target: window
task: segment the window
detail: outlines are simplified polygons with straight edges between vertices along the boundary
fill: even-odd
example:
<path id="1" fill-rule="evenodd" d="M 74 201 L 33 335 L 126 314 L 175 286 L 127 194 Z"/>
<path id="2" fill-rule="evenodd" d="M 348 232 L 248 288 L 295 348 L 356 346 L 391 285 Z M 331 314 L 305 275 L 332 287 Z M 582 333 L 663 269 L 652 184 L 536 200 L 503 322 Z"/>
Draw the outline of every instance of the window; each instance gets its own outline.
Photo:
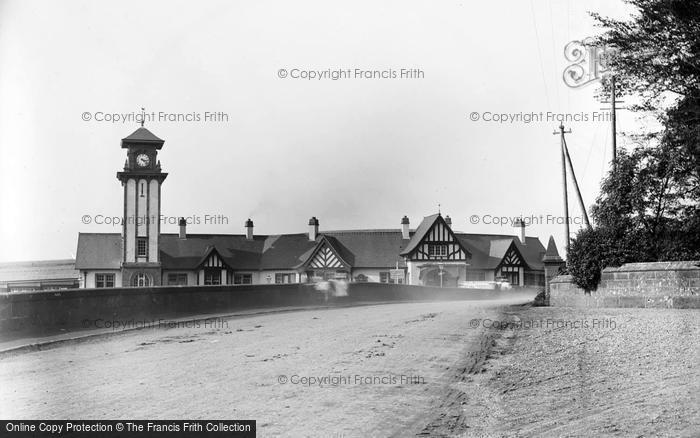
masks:
<path id="1" fill-rule="evenodd" d="M 204 285 L 221 285 L 221 269 L 205 269 L 204 276 Z"/>
<path id="2" fill-rule="evenodd" d="M 252 284 L 252 274 L 234 274 L 234 284 Z"/>
<path id="3" fill-rule="evenodd" d="M 292 283 L 296 283 L 296 274 L 294 273 L 287 274 L 285 273 L 279 273 L 275 274 L 275 283 L 278 284 Z"/>
<path id="4" fill-rule="evenodd" d="M 142 272 L 135 274 L 132 277 L 131 285 L 133 286 L 140 287 L 147 287 L 151 285 L 150 277 L 146 274 Z"/>
<path id="5" fill-rule="evenodd" d="M 355 281 L 358 282 L 368 282 L 368 278 L 367 276 L 363 274 L 359 274 L 359 275 L 355 277 Z"/>
<path id="6" fill-rule="evenodd" d="M 95 288 L 111 288 L 115 286 L 115 274 L 105 273 L 95 274 Z"/>
<path id="7" fill-rule="evenodd" d="M 396 283 L 399 284 L 403 284 L 403 279 L 400 279 L 396 280 L 392 278 L 390 272 L 386 271 L 382 272 L 379 272 L 380 280 L 381 283 L 388 283 L 392 284 Z"/>
<path id="8" fill-rule="evenodd" d="M 447 255 L 447 245 L 435 244 L 429 244 L 428 246 L 429 256 L 438 257 L 446 257 Z"/>
<path id="9" fill-rule="evenodd" d="M 501 269 L 501 276 L 505 278 L 511 285 L 520 285 L 519 280 L 519 274 L 520 268 L 516 266 L 503 266 Z"/>
<path id="10" fill-rule="evenodd" d="M 170 285 L 187 285 L 187 274 L 185 273 L 169 273 L 167 279 L 167 284 Z"/>
<path id="11" fill-rule="evenodd" d="M 144 238 L 141 238 L 137 239 L 137 256 L 140 257 L 146 257 L 147 255 L 147 240 Z"/>

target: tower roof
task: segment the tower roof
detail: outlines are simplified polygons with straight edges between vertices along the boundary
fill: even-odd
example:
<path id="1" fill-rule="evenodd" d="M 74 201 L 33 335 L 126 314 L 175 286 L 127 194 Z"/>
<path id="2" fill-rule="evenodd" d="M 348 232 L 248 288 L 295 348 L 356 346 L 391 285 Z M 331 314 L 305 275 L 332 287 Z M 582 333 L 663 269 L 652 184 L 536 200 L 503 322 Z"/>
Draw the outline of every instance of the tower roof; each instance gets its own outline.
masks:
<path id="1" fill-rule="evenodd" d="M 147 129 L 143 127 L 140 127 L 130 135 L 122 139 L 122 147 L 125 148 L 130 144 L 144 144 L 153 145 L 160 149 L 165 141 L 160 139 Z"/>
<path id="2" fill-rule="evenodd" d="M 558 252 L 553 236 L 550 236 L 545 254 L 543 258 L 543 262 L 559 262 L 563 261 Z"/>

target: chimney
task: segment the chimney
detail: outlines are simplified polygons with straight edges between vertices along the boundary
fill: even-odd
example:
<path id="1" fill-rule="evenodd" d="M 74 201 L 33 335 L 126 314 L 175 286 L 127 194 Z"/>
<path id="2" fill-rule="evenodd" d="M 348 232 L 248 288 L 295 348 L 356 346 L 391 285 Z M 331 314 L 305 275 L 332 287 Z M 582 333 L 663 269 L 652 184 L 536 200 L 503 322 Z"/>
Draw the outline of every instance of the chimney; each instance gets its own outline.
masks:
<path id="1" fill-rule="evenodd" d="M 402 227 L 402 239 L 407 240 L 410 238 L 410 230 L 409 226 L 410 224 L 408 216 L 404 216 L 401 221 Z"/>
<path id="2" fill-rule="evenodd" d="M 246 239 L 249 240 L 253 240 L 254 234 L 253 235 L 254 226 L 253 222 L 249 217 L 245 223 L 246 233 Z"/>
<path id="3" fill-rule="evenodd" d="M 308 226 L 309 224 L 309 240 L 314 241 L 315 241 L 318 234 L 319 228 L 319 222 L 317 218 L 316 217 L 312 217 L 309 221 Z"/>
<path id="4" fill-rule="evenodd" d="M 450 217 L 448 214 L 444 219 L 447 225 L 451 227 L 452 226 L 452 222 Z"/>
<path id="5" fill-rule="evenodd" d="M 519 227 L 520 229 L 520 240 L 522 244 L 522 245 L 526 245 L 526 234 L 525 229 L 527 225 L 525 221 L 521 218 L 517 218 L 519 219 L 516 219 L 513 226 L 515 227 Z"/>
<path id="6" fill-rule="evenodd" d="M 181 217 L 179 220 L 179 238 L 182 239 L 186 239 L 186 227 L 187 223 L 185 219 L 186 218 Z"/>

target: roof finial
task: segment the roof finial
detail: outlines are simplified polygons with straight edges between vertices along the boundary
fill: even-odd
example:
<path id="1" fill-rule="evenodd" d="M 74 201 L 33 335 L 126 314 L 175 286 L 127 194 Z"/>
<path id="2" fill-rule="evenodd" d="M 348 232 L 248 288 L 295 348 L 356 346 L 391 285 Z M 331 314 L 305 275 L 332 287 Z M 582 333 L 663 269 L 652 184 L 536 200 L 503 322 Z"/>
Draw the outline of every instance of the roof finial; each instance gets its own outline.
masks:
<path id="1" fill-rule="evenodd" d="M 145 117 L 145 108 L 143 107 L 141 108 L 142 112 L 142 118 L 140 124 L 141 122 L 141 127 L 144 127 Z"/>
<path id="2" fill-rule="evenodd" d="M 441 215 L 441 205 L 442 204 L 438 203 L 438 214 Z"/>

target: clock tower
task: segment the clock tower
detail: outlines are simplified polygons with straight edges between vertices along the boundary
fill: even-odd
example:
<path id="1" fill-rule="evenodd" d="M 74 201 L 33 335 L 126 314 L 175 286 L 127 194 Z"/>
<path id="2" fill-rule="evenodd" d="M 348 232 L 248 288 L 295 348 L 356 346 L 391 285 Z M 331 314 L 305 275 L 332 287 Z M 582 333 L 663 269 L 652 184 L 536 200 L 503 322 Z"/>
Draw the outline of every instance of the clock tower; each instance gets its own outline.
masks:
<path id="1" fill-rule="evenodd" d="M 168 174 L 161 171 L 161 167 L 157 157 L 158 152 L 165 142 L 142 126 L 122 141 L 120 146 L 128 151 L 123 171 L 117 173 L 117 178 L 121 181 L 124 191 L 122 242 L 122 286 L 149 286 L 161 284 L 161 267 L 159 251 L 160 221 L 160 202 L 161 186 Z"/>

